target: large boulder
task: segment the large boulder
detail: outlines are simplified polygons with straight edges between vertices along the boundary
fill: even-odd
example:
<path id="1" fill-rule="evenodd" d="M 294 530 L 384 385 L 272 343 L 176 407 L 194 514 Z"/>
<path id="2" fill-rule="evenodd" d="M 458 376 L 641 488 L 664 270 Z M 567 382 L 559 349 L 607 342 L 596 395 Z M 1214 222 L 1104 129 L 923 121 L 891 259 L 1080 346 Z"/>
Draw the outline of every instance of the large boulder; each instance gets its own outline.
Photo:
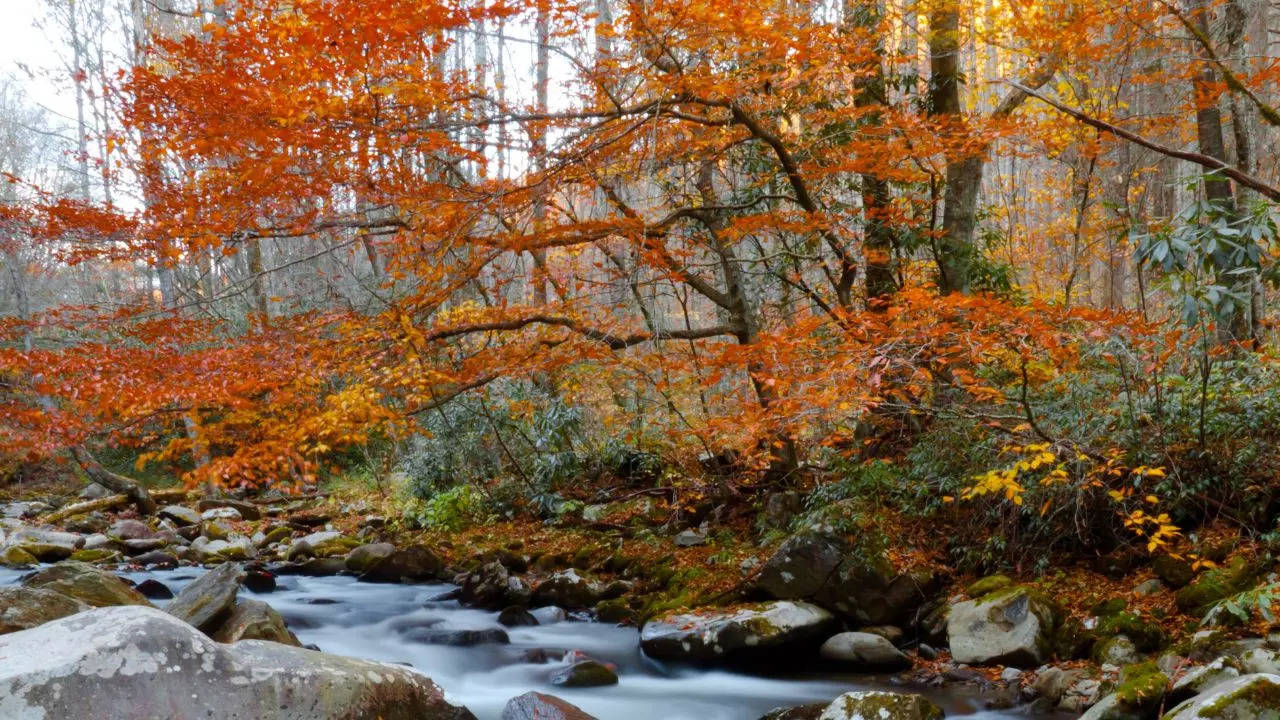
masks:
<path id="1" fill-rule="evenodd" d="M 485 564 L 465 576 L 461 585 L 460 598 L 467 604 L 485 608 L 522 607 L 528 604 L 531 598 L 531 592 L 523 580 L 510 574 L 507 568 L 500 562 L 495 560 Z"/>
<path id="2" fill-rule="evenodd" d="M 443 559 L 424 545 L 416 544 L 398 549 L 370 564 L 368 568 L 361 574 L 360 579 L 367 582 L 386 582 L 423 581 L 437 578 L 444 567 Z"/>
<path id="3" fill-rule="evenodd" d="M 892 672 L 906 669 L 912 666 L 910 658 L 895 647 L 889 640 L 882 636 L 864 632 L 844 632 L 833 636 L 824 642 L 820 649 L 820 657 L 837 662 L 850 669 L 863 672 Z"/>
<path id="4" fill-rule="evenodd" d="M 504 708 L 500 720 L 597 720 L 593 717 L 577 707 L 557 697 L 536 692 L 529 692 L 511 699 Z"/>
<path id="5" fill-rule="evenodd" d="M 394 544 L 383 542 L 362 545 L 350 551 L 344 560 L 348 571 L 358 574 L 366 572 L 375 564 L 391 556 L 396 550 Z"/>
<path id="6" fill-rule="evenodd" d="M 722 659 L 750 659 L 766 655 L 776 658 L 779 651 L 815 645 L 817 640 L 826 635 L 835 624 L 835 618 L 826 610 L 810 603 L 787 601 L 775 601 L 742 606 L 736 609 L 667 615 L 646 622 L 641 631 L 641 648 L 654 658 L 704 661 Z"/>
<path id="7" fill-rule="evenodd" d="M 876 691 L 860 691 L 846 693 L 835 699 L 819 716 L 819 720 L 941 720 L 945 715 L 940 708 L 923 696 L 916 694 Z"/>
<path id="8" fill-rule="evenodd" d="M 1256 583 L 1260 569 L 1256 563 L 1242 556 L 1238 556 L 1227 564 L 1202 573 L 1198 578 L 1178 591 L 1175 597 L 1177 606 L 1183 612 L 1203 615 L 1215 603 L 1225 598 L 1249 589 Z"/>
<path id="9" fill-rule="evenodd" d="M 47 589 L 22 587 L 0 587 L 0 635 L 29 629 L 50 621 L 88 610 L 90 606 L 80 601 Z"/>
<path id="10" fill-rule="evenodd" d="M 226 563 L 206 573 L 183 588 L 166 607 L 168 613 L 207 633 L 215 632 L 230 615 L 234 607 L 240 584 L 244 577 L 244 570 L 234 563 Z"/>
<path id="11" fill-rule="evenodd" d="M 340 720 L 375 717 L 384 720 L 475 720 L 470 711 L 448 704 L 441 690 L 427 678 L 405 667 L 352 659 L 264 641 L 244 641 L 231 645 L 217 643 L 172 616 L 150 607 L 103 608 L 47 623 L 35 629 L 0 636 L 0 657 L 23 658 L 22 662 L 0 663 L 0 715 L 17 720 L 72 718 L 79 720 L 117 720 L 121 718 L 184 720 Z"/>
<path id="12" fill-rule="evenodd" d="M 1241 672 L 1235 659 L 1225 657 L 1221 657 L 1207 664 L 1190 668 L 1182 676 L 1175 680 L 1168 694 L 1169 703 L 1177 704 L 1207 691 L 1220 684 L 1240 676 Z"/>
<path id="13" fill-rule="evenodd" d="M 37 528 L 23 527 L 10 534 L 7 540 L 8 547 L 20 549 L 42 562 L 54 562 L 65 559 L 84 545 L 84 538 L 76 534 Z"/>
<path id="14" fill-rule="evenodd" d="M 602 589 L 599 583 L 578 574 L 576 570 L 570 569 L 555 574 L 538 585 L 532 596 L 535 603 L 542 605 L 553 605 L 569 609 L 583 609 L 592 607 L 599 601 Z"/>
<path id="15" fill-rule="evenodd" d="M 947 631 L 953 658 L 956 662 L 977 665 L 1001 664 L 1024 668 L 1038 667 L 1051 655 L 1052 640 L 1058 620 L 1058 611 L 1051 602 L 1031 588 L 1015 586 L 1005 588 L 980 598 L 954 604 L 948 614 Z"/>
<path id="16" fill-rule="evenodd" d="M 866 625 L 900 624 L 925 602 L 936 586 L 935 575 L 925 570 L 902 574 L 896 573 L 885 556 L 860 552 L 843 539 L 823 532 L 809 531 L 789 537 L 761 568 L 756 581 L 757 590 L 770 598 L 808 600 Z"/>
<path id="17" fill-rule="evenodd" d="M 217 642 L 232 643 L 242 640 L 266 640 L 294 646 L 302 646 L 297 637 L 287 628 L 284 618 L 267 603 L 251 599 L 245 599 L 237 602 L 230 614 L 212 636 Z"/>
<path id="18" fill-rule="evenodd" d="M 78 600 L 92 606 L 99 607 L 126 605 L 138 605 L 149 606 L 150 602 L 139 592 L 118 577 L 106 571 L 82 562 L 66 561 L 42 569 L 24 579 L 23 584 L 28 587 L 46 589 Z"/>
<path id="19" fill-rule="evenodd" d="M 759 718 L 758 720 L 818 720 L 827 707 L 827 703 L 812 703 L 796 706 L 775 708 Z"/>
<path id="20" fill-rule="evenodd" d="M 1269 674 L 1248 674 L 1216 684 L 1207 691 L 1176 706 L 1163 716 L 1163 720 L 1275 720 L 1280 717 L 1280 676 Z"/>

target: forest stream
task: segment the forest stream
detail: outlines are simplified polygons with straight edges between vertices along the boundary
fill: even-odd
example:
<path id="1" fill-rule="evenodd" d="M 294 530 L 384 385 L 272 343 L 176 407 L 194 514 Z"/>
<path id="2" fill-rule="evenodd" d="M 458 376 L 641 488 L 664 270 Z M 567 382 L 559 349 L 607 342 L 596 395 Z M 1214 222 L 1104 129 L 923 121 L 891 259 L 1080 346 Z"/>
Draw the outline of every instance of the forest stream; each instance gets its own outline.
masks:
<path id="1" fill-rule="evenodd" d="M 898 689 L 886 677 L 813 671 L 766 677 L 724 670 L 665 665 L 642 656 L 637 629 L 566 617 L 557 607 L 533 610 L 541 625 L 502 629 L 494 612 L 468 608 L 447 597 L 456 587 L 448 584 L 370 584 L 348 577 L 285 576 L 273 593 L 242 592 L 266 601 L 279 611 L 302 642 L 336 654 L 413 666 L 443 687 L 452 701 L 466 706 L 481 720 L 498 720 L 508 699 L 532 690 L 555 694 L 604 720 L 753 720 L 776 707 L 828 701 L 842 693 L 860 689 Z M 618 667 L 618 685 L 578 689 L 552 686 L 550 678 L 566 651 L 577 650 Z M 984 711 L 981 695 L 950 686 L 944 690 L 910 688 L 925 694 L 946 711 L 947 717 L 989 720 L 1025 717 L 1017 711 Z M 411 639 L 416 631 L 426 628 L 437 630 L 505 630 L 511 642 L 461 646 L 422 643 Z M 196 567 L 172 570 L 120 573 L 136 583 L 152 577 L 176 592 L 203 572 Z M 0 568 L 0 586 L 17 584 L 24 571 Z"/>

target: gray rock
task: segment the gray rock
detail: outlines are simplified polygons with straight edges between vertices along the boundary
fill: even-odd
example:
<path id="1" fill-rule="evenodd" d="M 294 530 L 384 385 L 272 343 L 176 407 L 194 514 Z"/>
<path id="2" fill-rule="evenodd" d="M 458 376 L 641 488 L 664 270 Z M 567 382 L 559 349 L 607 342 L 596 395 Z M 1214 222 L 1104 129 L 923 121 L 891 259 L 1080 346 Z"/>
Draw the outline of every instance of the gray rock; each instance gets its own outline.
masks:
<path id="1" fill-rule="evenodd" d="M 133 519 L 122 519 L 113 523 L 106 533 L 109 537 L 122 541 L 154 538 L 155 532 L 141 521 Z"/>
<path id="2" fill-rule="evenodd" d="M 114 550 L 123 550 L 123 544 L 118 541 L 113 539 L 102 533 L 95 533 L 88 535 L 84 538 L 83 549 L 97 549 L 104 548 Z"/>
<path id="3" fill-rule="evenodd" d="M 0 663 L 0 715 L 17 720 L 72 718 L 79 720 L 116 720 L 123 718 L 154 720 L 347 720 L 357 718 L 380 718 L 384 720 L 474 720 L 472 713 L 447 703 L 441 690 L 427 678 L 405 667 L 346 658 L 265 641 L 244 641 L 231 645 L 217 643 L 170 615 L 152 608 L 130 607 L 98 609 L 48 623 L 37 628 L 0 637 L 0 657 L 23 658 L 23 662 Z"/>
<path id="4" fill-rule="evenodd" d="M 953 604 L 948 614 L 947 633 L 955 662 L 978 665 L 1001 664 L 1024 668 L 1035 668 L 1047 659 L 1051 650 L 1051 641 L 1057 622 L 1055 609 L 1037 593 L 1024 587 L 1004 590 L 981 598 Z"/>
<path id="5" fill-rule="evenodd" d="M 29 629 L 50 621 L 88 610 L 90 606 L 78 600 L 47 589 L 23 587 L 2 587 L 0 591 L 0 635 Z"/>
<path id="6" fill-rule="evenodd" d="M 10 547 L 20 549 L 43 562 L 54 562 L 68 558 L 76 550 L 83 546 L 85 538 L 76 534 L 28 527 L 24 527 L 10 534 L 6 544 Z"/>
<path id="7" fill-rule="evenodd" d="M 1134 588 L 1134 593 L 1139 596 L 1147 596 L 1157 594 L 1169 589 L 1160 579 L 1152 578 L 1141 583 Z"/>
<path id="8" fill-rule="evenodd" d="M 579 575 L 576 570 L 570 569 L 556 573 L 538 585 L 531 598 L 538 604 L 550 604 L 569 609 L 583 609 L 593 607 L 599 600 L 602 590 L 599 583 Z"/>
<path id="9" fill-rule="evenodd" d="M 536 692 L 529 692 L 511 699 L 504 708 L 500 720 L 598 720 L 579 708 L 557 697 Z"/>
<path id="10" fill-rule="evenodd" d="M 879 691 L 859 691 L 842 694 L 826 707 L 818 720 L 941 720 L 944 716 L 943 711 L 922 695 Z"/>
<path id="11" fill-rule="evenodd" d="M 350 551 L 345 560 L 346 566 L 349 571 L 357 574 L 366 572 L 375 564 L 386 559 L 396 551 L 395 545 L 389 543 L 382 542 L 362 545 Z"/>
<path id="12" fill-rule="evenodd" d="M 1269 674 L 1248 674 L 1219 683 L 1205 692 L 1179 704 L 1163 716 L 1163 720 L 1277 720 L 1280 716 L 1280 676 Z"/>
<path id="13" fill-rule="evenodd" d="M 691 547 L 705 544 L 707 540 L 706 534 L 694 529 L 686 529 L 677 534 L 674 538 L 674 543 L 679 547 Z"/>
<path id="14" fill-rule="evenodd" d="M 1260 647 L 1245 652 L 1239 656 L 1239 664 L 1243 673 L 1262 673 L 1274 675 L 1280 675 L 1280 652 Z"/>
<path id="15" fill-rule="evenodd" d="M 169 505 L 160 509 L 157 514 L 161 517 L 170 519 L 179 526 L 185 526 L 198 525 L 202 519 L 201 514 L 195 510 L 181 505 Z"/>
<path id="16" fill-rule="evenodd" d="M 796 706 L 775 708 L 762 716 L 757 720 L 817 720 L 827 707 L 827 703 L 813 703 Z"/>
<path id="17" fill-rule="evenodd" d="M 242 515 L 236 508 L 230 507 L 216 507 L 203 511 L 200 515 L 201 519 L 205 521 L 222 520 L 228 520 L 237 521 L 243 519 Z"/>
<path id="18" fill-rule="evenodd" d="M 235 563 L 226 563 L 206 573 L 183 588 L 166 608 L 168 613 L 207 633 L 215 632 L 231 613 L 234 608 L 236 597 L 245 572 Z"/>
<path id="19" fill-rule="evenodd" d="M 289 630 L 282 616 L 265 602 L 252 599 L 244 599 L 237 602 L 230 615 L 212 636 L 214 640 L 226 643 L 233 643 L 242 640 L 265 640 L 300 647 L 301 643 L 293 632 Z"/>
<path id="20" fill-rule="evenodd" d="M 88 500 L 98 499 L 109 496 L 113 494 L 111 490 L 95 482 L 90 482 L 77 494 L 80 498 Z"/>
<path id="21" fill-rule="evenodd" d="M 169 545 L 171 543 L 164 538 L 158 537 L 146 538 L 124 540 L 125 550 L 129 555 L 136 555 L 160 549 Z"/>
<path id="22" fill-rule="evenodd" d="M 1241 674 L 1236 662 L 1231 658 L 1221 657 L 1208 664 L 1191 668 L 1174 682 L 1169 693 L 1168 701 L 1170 705 L 1178 704 L 1194 696 L 1210 690 L 1217 685 L 1237 677 Z"/>
<path id="23" fill-rule="evenodd" d="M 436 579 L 444 569 L 443 559 L 424 545 L 416 544 L 398 549 L 370 564 L 359 578 L 366 582 L 408 582 Z"/>
<path id="24" fill-rule="evenodd" d="M 1142 657 L 1132 640 L 1127 635 L 1119 635 L 1101 640 L 1094 646 L 1093 659 L 1100 664 L 1105 665 L 1123 666 L 1141 661 Z"/>
<path id="25" fill-rule="evenodd" d="M 614 671 L 602 663 L 594 660 L 585 660 L 558 670 L 552 674 L 551 681 L 552 685 L 567 687 L 593 687 L 618 684 L 618 676 Z"/>
<path id="26" fill-rule="evenodd" d="M 517 606 L 510 606 L 501 611 L 497 619 L 498 623 L 507 627 L 534 626 L 539 625 L 539 621 L 534 615 L 524 608 Z"/>
<path id="27" fill-rule="evenodd" d="M 64 527 L 67 531 L 86 535 L 105 532 L 111 525 L 109 518 L 101 512 L 96 511 L 70 518 L 64 523 Z"/>
<path id="28" fill-rule="evenodd" d="M 118 577 L 104 570 L 85 563 L 70 561 L 65 561 L 42 569 L 24 579 L 23 584 L 28 587 L 44 588 L 78 600 L 94 607 L 129 605 L 150 606 L 149 602 L 144 596 Z"/>
<path id="29" fill-rule="evenodd" d="M 775 601 L 744 606 L 733 610 L 684 614 L 669 614 L 646 622 L 641 631 L 641 647 L 649 656 L 666 659 L 709 660 L 767 653 L 775 657 L 778 651 L 808 645 L 824 635 L 835 625 L 835 619 L 827 610 L 808 603 L 787 601 Z"/>
<path id="30" fill-rule="evenodd" d="M 1069 687 L 1080 680 L 1086 677 L 1084 671 L 1077 669 L 1071 669 L 1065 670 L 1058 667 L 1050 667 L 1038 673 L 1032 684 L 1032 689 L 1038 696 L 1043 697 L 1052 703 L 1057 704 L 1066 693 Z"/>
<path id="31" fill-rule="evenodd" d="M 261 509 L 255 503 L 227 498 L 207 498 L 197 501 L 197 510 L 202 513 L 214 509 L 235 509 L 241 518 L 248 520 L 257 520 L 261 518 Z"/>
<path id="32" fill-rule="evenodd" d="M 851 669 L 866 672 L 893 672 L 910 668 L 912 664 L 910 658 L 895 647 L 890 641 L 879 635 L 860 632 L 844 632 L 833 636 L 823 643 L 820 649 L 820 656 L 829 660 L 837 661 Z"/>

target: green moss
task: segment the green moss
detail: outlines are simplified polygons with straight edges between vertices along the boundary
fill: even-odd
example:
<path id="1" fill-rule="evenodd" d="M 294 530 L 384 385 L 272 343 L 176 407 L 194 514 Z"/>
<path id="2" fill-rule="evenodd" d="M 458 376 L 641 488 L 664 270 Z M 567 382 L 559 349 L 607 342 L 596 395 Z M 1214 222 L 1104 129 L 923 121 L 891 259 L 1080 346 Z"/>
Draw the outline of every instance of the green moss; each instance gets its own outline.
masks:
<path id="1" fill-rule="evenodd" d="M 1143 652 L 1153 652 L 1164 648 L 1168 642 L 1168 636 L 1159 625 L 1130 612 L 1120 612 L 1100 619 L 1096 631 L 1097 637 L 1110 637 L 1123 634 L 1130 638 L 1137 649 Z"/>
<path id="2" fill-rule="evenodd" d="M 1115 692 L 1119 699 L 1127 705 L 1138 707 L 1150 706 L 1163 698 L 1169 683 L 1169 677 L 1158 668 L 1155 662 L 1148 661 L 1127 666 L 1122 671 Z"/>
<path id="3" fill-rule="evenodd" d="M 1098 617 L 1105 617 L 1117 614 L 1123 612 L 1127 607 L 1127 602 L 1124 598 L 1116 597 L 1096 603 L 1090 610 L 1091 614 Z"/>
<path id="4" fill-rule="evenodd" d="M 1242 556 L 1238 556 L 1226 565 L 1203 573 L 1200 578 L 1178 591 L 1176 598 L 1178 608 L 1184 612 L 1201 614 L 1209 609 L 1213 603 L 1250 588 L 1256 581 L 1259 569 L 1251 562 Z"/>
<path id="5" fill-rule="evenodd" d="M 1262 709 L 1280 712 L 1280 684 L 1275 683 L 1264 677 L 1259 677 L 1252 682 L 1230 693 L 1225 693 L 1217 699 L 1201 708 L 1199 714 L 1200 718 L 1211 718 L 1222 717 L 1233 718 L 1240 717 L 1237 711 Z M 1237 707 L 1237 703 L 1246 705 L 1246 707 Z"/>
<path id="6" fill-rule="evenodd" d="M 982 578 L 969 585 L 966 589 L 966 593 L 972 598 L 982 597 L 1013 585 L 1013 580 L 1007 576 L 1002 574 L 997 574 Z"/>

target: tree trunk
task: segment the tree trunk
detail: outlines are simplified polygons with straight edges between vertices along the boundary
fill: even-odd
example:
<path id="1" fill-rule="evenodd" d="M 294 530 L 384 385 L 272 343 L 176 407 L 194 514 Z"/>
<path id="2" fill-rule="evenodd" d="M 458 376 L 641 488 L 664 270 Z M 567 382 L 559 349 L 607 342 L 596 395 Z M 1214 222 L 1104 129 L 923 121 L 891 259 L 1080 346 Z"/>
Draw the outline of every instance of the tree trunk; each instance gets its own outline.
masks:
<path id="1" fill-rule="evenodd" d="M 81 445 L 71 447 L 72 457 L 92 481 L 116 493 L 127 495 L 142 515 L 150 515 L 156 512 L 156 504 L 147 489 L 131 479 L 106 469 Z"/>

